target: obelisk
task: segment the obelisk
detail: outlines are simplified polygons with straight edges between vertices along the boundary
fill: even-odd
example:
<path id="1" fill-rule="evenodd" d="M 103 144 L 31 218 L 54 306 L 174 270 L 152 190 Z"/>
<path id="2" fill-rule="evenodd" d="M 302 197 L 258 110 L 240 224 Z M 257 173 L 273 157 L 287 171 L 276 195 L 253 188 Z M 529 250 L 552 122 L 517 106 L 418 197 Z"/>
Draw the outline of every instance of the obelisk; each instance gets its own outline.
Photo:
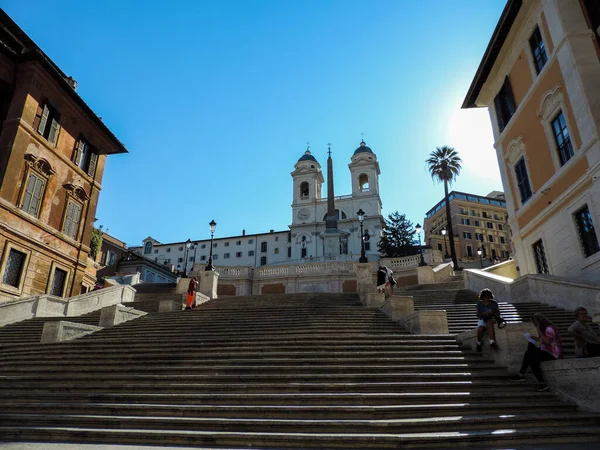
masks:
<path id="1" fill-rule="evenodd" d="M 338 227 L 337 218 L 335 211 L 334 196 L 333 169 L 330 146 L 329 146 L 328 150 L 327 169 L 327 206 L 326 231 L 333 230 L 337 231 Z"/>
<path id="2" fill-rule="evenodd" d="M 338 257 L 341 253 L 341 236 L 348 234 L 341 232 L 338 228 L 338 222 L 336 214 L 334 199 L 334 186 L 333 167 L 331 155 L 330 145 L 329 143 L 327 165 L 327 205 L 326 228 L 323 235 L 324 243 L 324 256 L 327 258 L 333 258 Z"/>

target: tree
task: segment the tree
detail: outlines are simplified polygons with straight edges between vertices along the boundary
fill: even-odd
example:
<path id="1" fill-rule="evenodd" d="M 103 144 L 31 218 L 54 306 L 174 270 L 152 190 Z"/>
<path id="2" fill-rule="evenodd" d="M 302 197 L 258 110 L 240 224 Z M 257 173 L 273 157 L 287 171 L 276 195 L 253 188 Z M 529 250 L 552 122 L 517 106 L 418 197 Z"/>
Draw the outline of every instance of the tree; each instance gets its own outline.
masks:
<path id="1" fill-rule="evenodd" d="M 388 215 L 383 228 L 383 235 L 378 244 L 378 251 L 386 257 L 397 257 L 413 255 L 419 252 L 418 247 L 414 245 L 414 238 L 415 231 L 412 222 L 406 219 L 405 215 L 395 212 Z"/>
<path id="2" fill-rule="evenodd" d="M 444 185 L 446 213 L 447 229 L 452 261 L 455 269 L 459 268 L 455 251 L 453 230 L 450 207 L 448 185 L 455 181 L 462 169 L 461 165 L 462 161 L 455 149 L 447 146 L 443 146 L 430 153 L 430 157 L 426 161 L 432 179 L 436 182 L 443 182 Z"/>
<path id="3" fill-rule="evenodd" d="M 91 259 L 95 261 L 99 251 L 100 251 L 102 244 L 103 237 L 103 233 L 101 227 L 98 229 L 94 228 L 92 234 L 90 245 L 90 251 L 89 256 L 90 254 Z"/>

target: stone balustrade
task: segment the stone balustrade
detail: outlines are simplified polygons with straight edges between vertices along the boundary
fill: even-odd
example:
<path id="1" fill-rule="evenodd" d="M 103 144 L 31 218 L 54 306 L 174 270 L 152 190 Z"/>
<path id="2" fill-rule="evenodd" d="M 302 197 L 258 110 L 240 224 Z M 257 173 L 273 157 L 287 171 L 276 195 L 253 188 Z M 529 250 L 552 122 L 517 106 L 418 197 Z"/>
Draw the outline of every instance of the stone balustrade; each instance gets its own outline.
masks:
<path id="1" fill-rule="evenodd" d="M 83 315 L 110 305 L 134 302 L 135 289 L 127 285 L 105 288 L 69 298 L 64 298 L 48 295 L 44 295 L 15 300 L 8 302 L 0 303 L 0 326 L 36 317 L 66 317 Z"/>
<path id="2" fill-rule="evenodd" d="M 418 281 L 419 284 L 427 284 L 442 283 L 450 281 L 454 274 L 453 263 L 449 262 L 433 267 L 431 266 L 417 267 Z"/>
<path id="3" fill-rule="evenodd" d="M 43 343 L 49 343 L 66 341 L 75 339 L 93 333 L 102 329 L 102 327 L 66 321 L 54 321 L 50 322 L 45 322 L 40 342 Z"/>
<path id="4" fill-rule="evenodd" d="M 513 279 L 477 269 L 464 269 L 463 275 L 467 289 L 477 292 L 484 288 L 488 288 L 492 290 L 497 301 L 512 303 L 524 303 L 539 302 L 574 311 L 579 306 L 585 307 L 592 316 L 600 313 L 600 286 L 572 281 L 567 279 L 550 275 L 528 274 L 516 279 Z"/>

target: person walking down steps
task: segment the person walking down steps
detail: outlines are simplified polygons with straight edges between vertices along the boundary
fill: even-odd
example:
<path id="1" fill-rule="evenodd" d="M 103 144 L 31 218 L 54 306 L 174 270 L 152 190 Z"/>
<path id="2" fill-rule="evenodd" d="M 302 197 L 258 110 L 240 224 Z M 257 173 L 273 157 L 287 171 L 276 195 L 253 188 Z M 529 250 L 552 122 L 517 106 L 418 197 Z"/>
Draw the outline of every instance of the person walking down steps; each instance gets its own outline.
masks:
<path id="1" fill-rule="evenodd" d="M 190 310 L 195 308 L 196 304 L 196 296 L 198 281 L 197 282 L 197 277 L 194 277 L 190 279 L 190 281 L 188 287 L 186 301 L 186 305 L 185 310 Z"/>
<path id="2" fill-rule="evenodd" d="M 549 390 L 548 386 L 544 383 L 540 366 L 541 362 L 559 359 L 563 357 L 563 353 L 562 346 L 558 331 L 553 323 L 539 313 L 535 313 L 532 318 L 532 322 L 536 327 L 538 331 L 538 337 L 531 336 L 528 332 L 524 334 L 529 342 L 528 347 L 524 355 L 522 365 L 519 371 L 508 379 L 513 382 L 521 382 L 525 381 L 525 371 L 530 367 L 538 383 L 536 391 L 541 392 Z M 536 344 L 540 344 L 539 349 Z"/>
<path id="3" fill-rule="evenodd" d="M 477 315 L 478 319 L 477 336 L 477 344 L 476 348 L 478 353 L 482 351 L 482 343 L 484 334 L 486 329 L 490 340 L 490 347 L 494 349 L 499 349 L 495 340 L 495 327 L 494 329 L 495 320 L 493 319 L 500 317 L 499 307 L 494 298 L 492 291 L 486 288 L 481 291 L 479 295 L 479 300 L 477 304 Z"/>

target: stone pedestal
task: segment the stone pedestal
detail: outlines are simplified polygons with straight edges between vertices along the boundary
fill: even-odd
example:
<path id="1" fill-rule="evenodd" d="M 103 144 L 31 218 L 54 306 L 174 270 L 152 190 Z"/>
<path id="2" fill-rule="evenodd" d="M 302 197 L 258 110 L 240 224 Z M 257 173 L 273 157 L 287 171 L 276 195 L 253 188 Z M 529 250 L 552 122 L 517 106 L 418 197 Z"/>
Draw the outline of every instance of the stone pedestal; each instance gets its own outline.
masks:
<path id="1" fill-rule="evenodd" d="M 45 322 L 40 343 L 48 343 L 66 341 L 78 338 L 102 329 L 102 327 L 65 321 L 54 321 L 50 322 Z"/>
<path id="2" fill-rule="evenodd" d="M 376 287 L 374 283 L 373 276 L 373 269 L 371 263 L 357 263 L 355 266 L 357 285 L 357 292 L 362 302 L 366 304 L 366 294 L 370 292 L 375 292 Z"/>
<path id="3" fill-rule="evenodd" d="M 186 293 L 188 288 L 189 284 L 191 278 L 180 278 L 176 288 L 176 292 L 177 294 L 181 294 Z"/>
<path id="4" fill-rule="evenodd" d="M 217 292 L 219 273 L 215 271 L 204 271 L 199 274 L 199 284 L 198 291 L 206 296 L 210 299 L 217 299 Z"/>
<path id="5" fill-rule="evenodd" d="M 390 306 L 390 316 L 393 321 L 403 322 L 406 317 L 410 314 L 414 312 L 414 301 L 412 296 L 393 296 L 389 298 Z"/>
<path id="6" fill-rule="evenodd" d="M 507 373 L 514 374 L 520 367 L 523 356 L 528 346 L 528 342 L 524 335 L 525 331 L 536 336 L 537 332 L 535 326 L 531 323 L 521 323 L 519 324 L 508 324 L 502 329 L 496 328 L 495 332 L 498 349 L 494 350 L 489 347 L 489 337 L 485 333 L 483 341 L 483 356 L 492 358 L 496 364 L 507 367 Z M 462 346 L 470 349 L 476 352 L 476 329 L 458 334 L 456 339 Z"/>
<path id="7" fill-rule="evenodd" d="M 385 294 L 383 293 L 369 292 L 365 294 L 365 299 L 364 304 L 369 307 L 380 307 L 385 301 Z"/>
<path id="8" fill-rule="evenodd" d="M 99 322 L 99 326 L 103 328 L 108 328 L 130 320 L 133 320 L 146 315 L 146 312 L 138 310 L 118 304 L 108 307 L 102 308 Z"/>
<path id="9" fill-rule="evenodd" d="M 418 284 L 420 285 L 425 284 L 431 284 L 435 283 L 435 279 L 433 270 L 431 267 L 427 266 L 417 267 Z"/>
<path id="10" fill-rule="evenodd" d="M 404 327 L 412 334 L 449 334 L 448 327 L 447 316 L 446 311 L 440 311 L 434 310 L 432 311 L 415 311 L 406 316 L 403 322 Z"/>

